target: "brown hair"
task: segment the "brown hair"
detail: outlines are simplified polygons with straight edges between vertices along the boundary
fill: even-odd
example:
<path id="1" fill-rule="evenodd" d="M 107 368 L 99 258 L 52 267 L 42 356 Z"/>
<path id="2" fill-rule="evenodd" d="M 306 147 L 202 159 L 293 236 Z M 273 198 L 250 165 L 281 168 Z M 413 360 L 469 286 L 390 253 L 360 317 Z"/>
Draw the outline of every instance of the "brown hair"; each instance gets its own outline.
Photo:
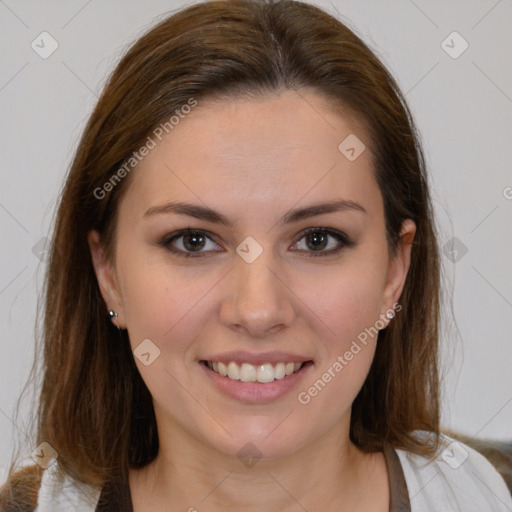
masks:
<path id="1" fill-rule="evenodd" d="M 117 205 L 130 179 L 123 179 L 100 200 L 93 192 L 104 185 L 145 141 L 154 128 L 192 98 L 199 102 L 221 95 L 229 100 L 234 95 L 271 93 L 282 89 L 311 89 L 337 105 L 349 108 L 363 119 L 370 137 L 376 178 L 384 200 L 386 228 L 391 252 L 395 248 L 403 219 L 412 219 L 417 227 L 410 268 L 401 299 L 402 310 L 387 329 L 380 332 L 375 357 L 368 376 L 352 407 L 351 440 L 364 451 L 380 450 L 385 442 L 418 454 L 433 454 L 439 430 L 438 347 L 439 274 L 438 250 L 423 156 L 411 116 L 397 84 L 374 54 L 348 27 L 315 6 L 289 0 L 279 1 L 222 0 L 195 4 L 165 19 L 138 40 L 122 58 L 107 83 L 83 133 L 62 194 L 56 220 L 46 282 L 43 377 L 38 414 L 38 442 L 46 441 L 58 452 L 61 468 L 74 478 L 93 485 L 102 485 L 114 476 L 148 464 L 158 453 L 158 439 L 151 396 L 135 365 L 126 331 L 119 332 L 106 318 L 107 308 L 100 294 L 87 243 L 88 231 L 99 230 L 111 256 L 114 247 Z M 415 429 L 434 432 L 432 444 L 416 437 Z"/>

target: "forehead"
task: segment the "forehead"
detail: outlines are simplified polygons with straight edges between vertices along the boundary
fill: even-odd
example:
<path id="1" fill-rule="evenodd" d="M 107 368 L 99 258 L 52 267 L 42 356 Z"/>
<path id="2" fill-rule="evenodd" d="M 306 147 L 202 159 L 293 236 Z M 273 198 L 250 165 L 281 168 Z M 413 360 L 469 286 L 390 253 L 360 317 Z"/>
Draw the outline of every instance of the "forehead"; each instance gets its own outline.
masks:
<path id="1" fill-rule="evenodd" d="M 309 202 L 340 198 L 375 204 L 375 194 L 380 196 L 374 177 L 371 149 L 362 123 L 353 115 L 336 113 L 322 97 L 312 92 L 286 92 L 253 98 L 226 99 L 201 102 L 172 129 L 147 155 L 133 172 L 132 180 L 123 202 L 131 202 L 131 210 L 143 210 L 173 200 L 194 200 L 225 211 L 256 210 L 262 214 L 269 205 L 286 209 L 299 201 Z"/>

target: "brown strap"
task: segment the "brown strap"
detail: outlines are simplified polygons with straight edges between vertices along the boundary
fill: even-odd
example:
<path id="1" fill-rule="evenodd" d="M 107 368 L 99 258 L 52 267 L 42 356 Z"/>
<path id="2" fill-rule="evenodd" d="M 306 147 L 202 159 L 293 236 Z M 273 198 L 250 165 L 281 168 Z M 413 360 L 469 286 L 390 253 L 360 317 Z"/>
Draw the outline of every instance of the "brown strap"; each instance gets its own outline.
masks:
<path id="1" fill-rule="evenodd" d="M 406 482 L 402 466 L 399 458 L 394 448 L 390 445 L 386 444 L 384 447 L 384 454 L 387 466 L 389 478 L 390 498 L 390 512 L 411 512 L 411 506 Z"/>

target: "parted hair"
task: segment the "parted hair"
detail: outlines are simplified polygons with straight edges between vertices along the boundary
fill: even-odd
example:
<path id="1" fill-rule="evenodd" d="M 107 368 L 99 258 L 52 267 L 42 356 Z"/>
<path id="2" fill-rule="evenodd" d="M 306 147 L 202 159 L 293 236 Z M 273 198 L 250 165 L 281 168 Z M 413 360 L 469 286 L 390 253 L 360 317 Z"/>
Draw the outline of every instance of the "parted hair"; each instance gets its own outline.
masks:
<path id="1" fill-rule="evenodd" d="M 312 5 L 295 1 L 219 0 L 197 3 L 166 16 L 127 49 L 107 81 L 84 130 L 72 162 L 58 203 L 44 289 L 40 393 L 37 406 L 37 442 L 47 441 L 57 452 L 60 468 L 75 479 L 93 485 L 103 485 L 115 478 L 125 478 L 130 468 L 145 466 L 157 456 L 159 444 L 151 396 L 135 365 L 127 331 L 118 331 L 107 318 L 107 307 L 100 294 L 87 241 L 89 231 L 98 230 L 111 258 L 114 253 L 118 202 L 131 181 L 129 174 L 100 198 L 94 192 L 102 188 L 159 125 L 193 98 L 197 103 L 219 96 L 228 101 L 235 96 L 270 94 L 284 90 L 313 90 L 334 105 L 351 110 L 363 121 L 369 137 L 375 177 L 383 197 L 386 229 L 390 253 L 395 250 L 403 220 L 412 219 L 417 227 L 408 274 L 400 300 L 401 310 L 387 329 L 380 331 L 375 356 L 366 380 L 352 406 L 350 437 L 363 451 L 379 451 L 385 442 L 417 454 L 432 455 L 437 447 L 439 428 L 438 325 L 439 313 L 439 253 L 424 159 L 419 137 L 403 95 L 390 73 L 364 42 L 339 19 Z M 434 433 L 429 443 L 414 436 L 416 429 Z"/>

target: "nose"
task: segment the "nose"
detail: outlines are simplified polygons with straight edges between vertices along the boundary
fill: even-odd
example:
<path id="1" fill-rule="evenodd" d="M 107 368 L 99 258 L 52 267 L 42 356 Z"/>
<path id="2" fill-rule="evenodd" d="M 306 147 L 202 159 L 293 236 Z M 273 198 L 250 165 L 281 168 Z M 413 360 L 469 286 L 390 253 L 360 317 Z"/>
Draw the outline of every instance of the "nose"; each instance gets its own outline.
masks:
<path id="1" fill-rule="evenodd" d="M 227 275 L 228 279 L 223 283 L 225 291 L 220 313 L 222 323 L 234 330 L 254 338 L 261 338 L 285 329 L 291 325 L 295 317 L 295 310 L 293 306 L 293 292 L 285 285 L 286 280 L 276 261 L 270 251 L 264 251 L 253 263 L 248 263 L 236 255 L 233 270 Z"/>

